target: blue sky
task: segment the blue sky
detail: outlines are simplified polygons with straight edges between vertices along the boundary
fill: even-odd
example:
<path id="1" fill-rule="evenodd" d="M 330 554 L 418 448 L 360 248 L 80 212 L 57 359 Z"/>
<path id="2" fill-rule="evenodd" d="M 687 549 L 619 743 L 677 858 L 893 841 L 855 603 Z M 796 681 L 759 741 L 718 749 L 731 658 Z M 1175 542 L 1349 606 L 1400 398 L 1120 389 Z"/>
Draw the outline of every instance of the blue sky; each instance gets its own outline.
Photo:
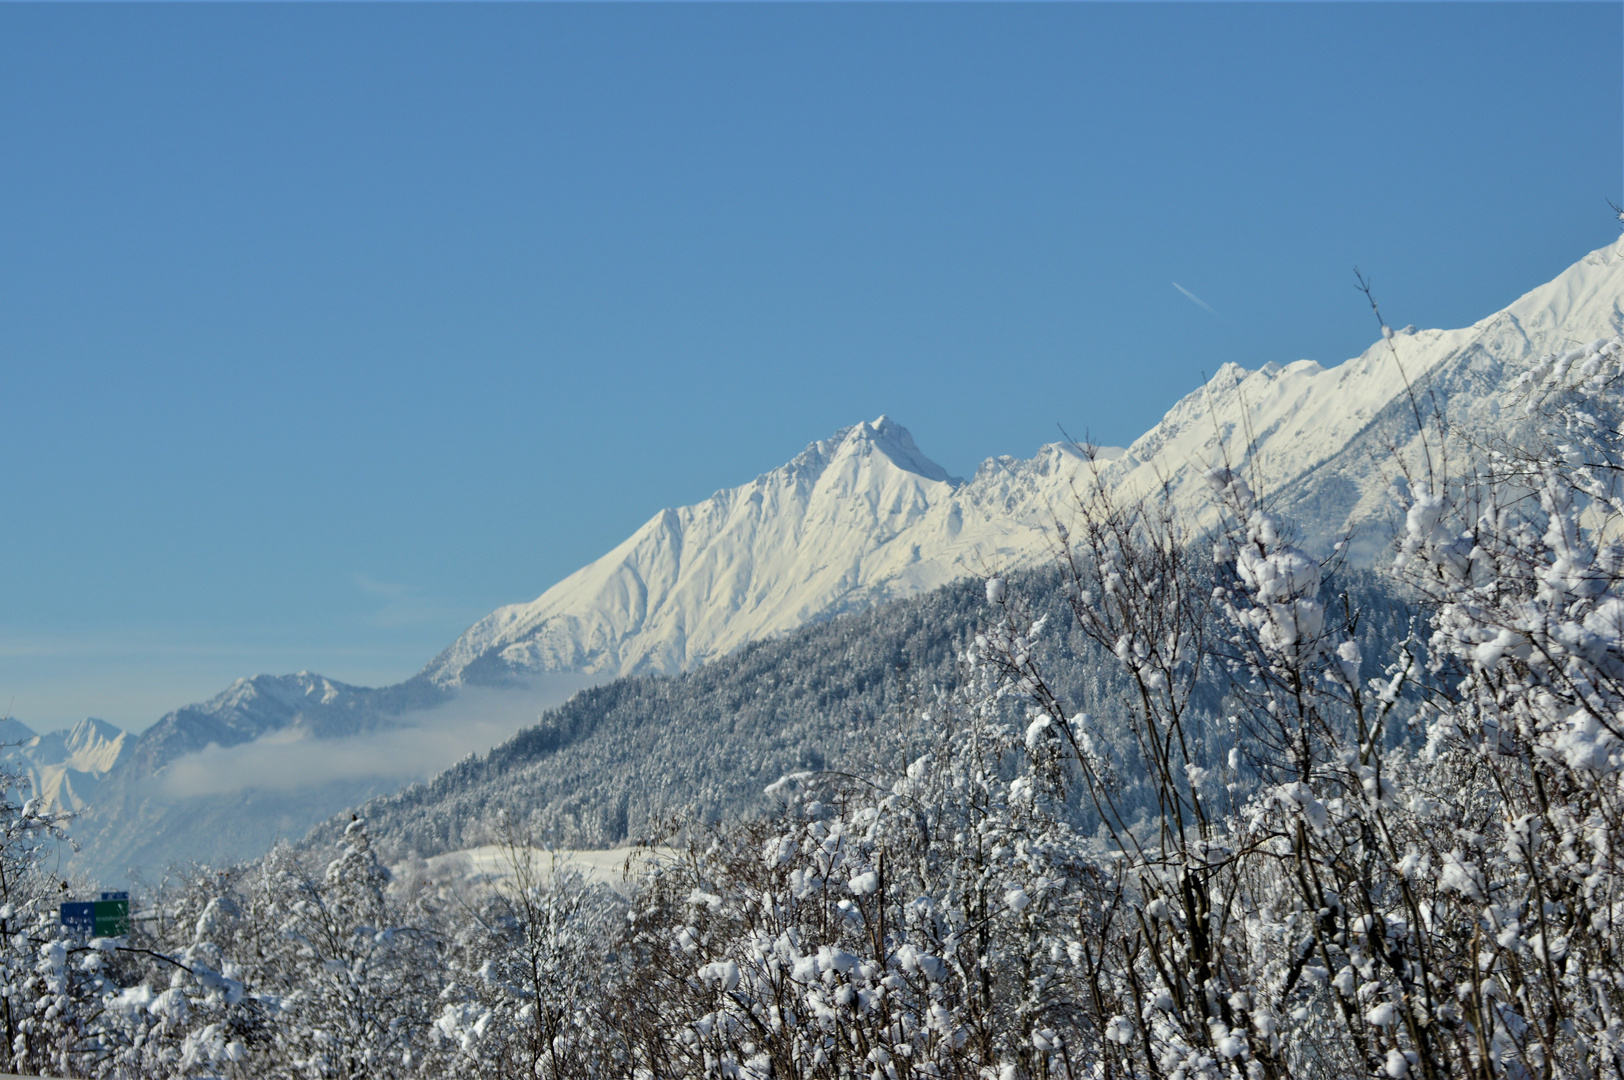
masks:
<path id="1" fill-rule="evenodd" d="M 526 598 L 611 547 L 662 506 L 695 501 L 785 461 L 811 440 L 883 411 L 910 427 L 923 451 L 960 475 L 990 454 L 1027 454 L 1065 429 L 1126 443 L 1220 364 L 1351 357 L 1373 336 L 1351 269 L 1369 272 L 1393 323 L 1470 324 L 1617 236 L 1603 200 L 1624 197 L 1624 25 L 1619 4 L 890 6 L 0 6 L 0 357 L 6 413 L 0 427 L 0 707 L 43 729 L 92 713 L 134 727 L 255 672 L 311 669 L 364 684 L 404 678 L 487 609 Z"/>

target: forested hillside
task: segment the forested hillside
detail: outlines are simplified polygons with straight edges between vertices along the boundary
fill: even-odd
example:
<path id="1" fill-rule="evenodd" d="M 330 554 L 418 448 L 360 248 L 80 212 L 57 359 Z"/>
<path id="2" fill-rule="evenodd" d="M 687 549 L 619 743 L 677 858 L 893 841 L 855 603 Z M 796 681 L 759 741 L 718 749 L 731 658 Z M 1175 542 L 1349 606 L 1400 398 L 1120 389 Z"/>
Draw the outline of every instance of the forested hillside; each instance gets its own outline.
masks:
<path id="1" fill-rule="evenodd" d="M 748 819 L 770 803 L 763 789 L 785 774 L 801 770 L 847 772 L 879 779 L 894 773 L 934 737 L 931 723 L 920 719 L 938 697 L 963 681 L 962 654 L 991 618 L 981 581 L 965 581 L 917 597 L 804 628 L 776 641 L 756 644 L 681 676 L 634 676 L 582 692 L 485 756 L 468 758 L 431 781 L 370 801 L 361 808 L 380 852 L 390 859 L 425 857 L 492 842 L 513 825 L 534 841 L 564 848 L 602 848 L 642 840 L 674 823 Z M 1013 586 L 1045 625 L 1034 644 L 1053 685 L 1110 729 L 1121 701 L 1135 690 L 1112 654 L 1076 631 L 1057 567 L 1012 574 Z M 1373 652 L 1407 634 L 1412 612 L 1376 574 L 1344 568 L 1339 582 L 1363 617 L 1359 634 Z M 1202 729 L 1221 712 L 1225 674 L 1214 668 L 1198 699 Z M 347 812 L 311 833 L 311 843 L 334 843 L 351 820 Z M 1129 801 L 1151 798 L 1128 771 L 1124 780 Z M 1123 731 L 1122 749 L 1132 757 L 1132 743 Z"/>

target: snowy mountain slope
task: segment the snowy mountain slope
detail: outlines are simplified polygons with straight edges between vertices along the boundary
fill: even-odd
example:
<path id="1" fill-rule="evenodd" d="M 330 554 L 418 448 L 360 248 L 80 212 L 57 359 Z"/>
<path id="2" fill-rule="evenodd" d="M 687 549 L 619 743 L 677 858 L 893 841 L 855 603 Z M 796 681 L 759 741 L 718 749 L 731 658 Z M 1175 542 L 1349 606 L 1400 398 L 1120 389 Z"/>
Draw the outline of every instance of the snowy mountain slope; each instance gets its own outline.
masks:
<path id="1" fill-rule="evenodd" d="M 423 671 L 430 681 L 445 688 L 542 671 L 673 672 L 809 622 L 885 600 L 914 595 L 966 574 L 1044 558 L 1054 517 L 1066 520 L 1073 485 L 1089 468 L 1075 449 L 1051 444 L 1030 460 L 991 459 L 968 481 L 954 481 L 920 453 L 905 429 L 883 416 L 813 444 L 791 463 L 697 505 L 662 511 L 619 547 L 546 591 L 537 600 L 500 609 L 476 624 Z M 1307 544 L 1325 551 L 1348 529 L 1357 529 L 1354 553 L 1368 563 L 1384 545 L 1392 446 L 1416 458 L 1415 419 L 1399 364 L 1424 402 L 1436 399 L 1462 432 L 1499 426 L 1511 375 L 1544 354 L 1618 332 L 1624 289 L 1624 240 L 1601 249 L 1494 315 L 1461 330 L 1404 330 L 1332 369 L 1307 360 L 1250 371 L 1227 364 L 1124 452 L 1100 453 L 1102 480 L 1121 497 L 1147 493 L 1166 476 L 1176 502 L 1198 528 L 1215 521 L 1200 474 L 1213 464 L 1245 462 L 1263 489 L 1303 522 Z"/>
<path id="2" fill-rule="evenodd" d="M 487 753 L 466 758 L 424 783 L 413 784 L 362 806 L 380 856 L 393 860 L 446 855 L 502 840 L 503 820 L 560 847 L 606 848 L 659 833 L 666 822 L 744 819 L 770 806 L 767 787 L 786 773 L 810 768 L 878 777 L 918 755 L 931 741 L 916 693 L 954 684 L 959 654 L 993 615 L 980 582 L 961 580 L 912 598 L 806 626 L 672 677 L 629 676 L 592 688 L 545 712 L 533 723 Z M 1012 582 L 1057 632 L 1044 635 L 1040 647 L 1045 674 L 1068 702 L 1100 719 L 1100 734 L 1122 749 L 1134 743 L 1112 704 L 1133 688 L 1116 658 L 1075 630 L 1058 568 L 1045 566 L 1014 574 Z M 1336 579 L 1363 613 L 1362 644 L 1371 656 L 1407 631 L 1412 613 L 1374 574 L 1345 568 Z M 1155 802 L 1139 771 L 1125 764 L 1120 798 Z M 306 844 L 328 845 L 342 836 L 350 815 L 344 812 L 313 830 Z M 1216 710 L 1221 703 L 1219 687 L 1211 684 L 1196 697 L 1197 710 Z"/>
<path id="3" fill-rule="evenodd" d="M 906 429 L 884 416 L 813 444 L 789 464 L 695 506 L 664 510 L 613 551 L 562 581 L 531 603 L 506 606 L 478 622 L 422 672 L 440 687 L 495 682 L 535 672 L 575 670 L 613 674 L 680 671 L 761 639 L 852 610 L 919 594 L 967 575 L 1033 562 L 1048 553 L 1051 523 L 1071 505 L 1071 483 L 1087 465 L 1080 450 L 1063 444 L 1046 445 L 1033 459 L 996 458 L 983 463 L 969 481 L 956 481 L 919 453 Z M 1122 451 L 1098 447 L 1096 457 L 1106 462 Z"/>
<path id="4" fill-rule="evenodd" d="M 1590 254 L 1551 281 L 1469 327 L 1452 330 L 1402 330 L 1345 363 L 1327 369 L 1308 359 L 1249 372 L 1233 364 L 1222 367 L 1206 386 L 1186 397 L 1103 473 L 1106 484 L 1121 495 L 1151 491 L 1162 472 L 1170 478 L 1175 500 L 1202 525 L 1214 520 L 1201 478 L 1202 468 L 1228 460 L 1254 469 L 1260 486 L 1303 524 L 1309 544 L 1324 549 L 1350 527 L 1361 528 L 1355 550 L 1368 562 L 1386 541 L 1378 524 L 1388 511 L 1393 446 L 1413 462 L 1422 460 L 1413 409 L 1404 382 L 1407 375 L 1424 414 L 1437 403 L 1460 434 L 1505 430 L 1512 378 L 1546 353 L 1566 350 L 1624 330 L 1624 244 L 1624 239 Z M 1257 453 L 1247 456 L 1248 443 L 1255 438 Z"/>
<path id="5" fill-rule="evenodd" d="M 569 670 L 611 673 L 682 670 L 756 640 L 847 611 L 920 593 L 984 568 L 1025 560 L 1043 549 L 1051 505 L 1063 508 L 1068 481 L 1081 459 L 1077 449 L 1053 444 L 1029 462 L 1006 458 L 986 461 L 971 481 L 956 481 L 918 451 L 906 429 L 884 416 L 812 444 L 793 461 L 741 487 L 720 491 L 700 505 L 662 511 L 612 552 L 560 582 L 533 602 L 502 608 L 481 620 L 425 669 L 424 675 L 441 687 L 500 680 L 516 673 Z"/>
<path id="6" fill-rule="evenodd" d="M 930 589 L 954 574 L 939 556 L 926 561 L 901 536 L 911 536 L 933 507 L 949 499 L 959 485 L 919 452 L 905 429 L 883 416 L 814 443 L 788 464 L 697 505 L 662 511 L 612 552 L 555 585 L 534 602 L 502 608 L 478 622 L 424 671 L 438 685 L 478 682 L 517 670 L 674 671 L 729 651 L 744 642 L 854 607 Z"/>
<path id="7" fill-rule="evenodd" d="M 105 721 L 89 717 L 69 729 L 38 735 L 19 721 L 8 718 L 0 723 L 0 744 L 5 747 L 0 759 L 29 778 L 32 793 L 58 808 L 71 811 L 81 811 L 100 795 L 102 782 L 120 761 L 133 739 L 128 732 Z"/>

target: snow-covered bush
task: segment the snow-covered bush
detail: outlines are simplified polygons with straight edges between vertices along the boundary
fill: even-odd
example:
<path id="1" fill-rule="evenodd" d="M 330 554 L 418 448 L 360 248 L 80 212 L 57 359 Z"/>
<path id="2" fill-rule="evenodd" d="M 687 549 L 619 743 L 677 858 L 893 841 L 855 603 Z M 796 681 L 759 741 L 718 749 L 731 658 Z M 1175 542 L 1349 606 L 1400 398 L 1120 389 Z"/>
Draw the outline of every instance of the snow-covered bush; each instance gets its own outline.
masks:
<path id="1" fill-rule="evenodd" d="M 696 838 L 685 859 L 656 867 L 633 913 L 634 1013 L 666 1015 L 679 1023 L 645 1026 L 627 1038 L 633 1063 L 651 1076 L 774 1078 L 1067 1075 L 1079 1014 L 1082 938 L 1092 935 L 1100 871 L 1083 853 L 1081 840 L 1057 813 L 1056 790 L 1028 758 L 1022 729 L 1010 723 L 1002 689 L 984 671 L 930 706 L 938 743 L 888 786 L 845 775 L 797 772 L 773 786 L 784 800 L 782 815 L 747 826 L 718 828 Z"/>
<path id="2" fill-rule="evenodd" d="M 1523 1077 L 1619 1074 L 1624 1012 L 1618 831 L 1624 820 L 1624 573 L 1618 476 L 1624 342 L 1613 340 L 1547 359 L 1518 388 L 1538 421 L 1527 440 L 1488 448 L 1480 473 L 1453 484 L 1427 460 L 1406 483 L 1397 568 L 1431 613 L 1428 639 L 1392 642 L 1387 656 L 1366 658 L 1356 639 L 1359 611 L 1324 594 L 1324 567 L 1292 544 L 1289 524 L 1270 513 L 1236 469 L 1214 468 L 1207 476 L 1228 520 L 1203 567 L 1163 497 L 1122 504 L 1098 484 L 1083 497 L 1079 524 L 1061 537 L 1073 611 L 1084 632 L 1113 650 L 1137 688 L 1121 705 L 1158 793 L 1157 815 L 1126 814 L 1115 800 L 1112 754 L 1047 684 L 1017 606 L 1001 598 L 1005 624 L 987 638 L 1008 686 L 1024 694 L 1071 761 L 1103 823 L 1096 858 L 1120 871 L 1114 906 L 1125 914 L 1101 938 L 1106 988 L 1122 1015 L 1097 1052 L 1117 1075 Z M 1191 715 L 1196 688 L 1215 671 L 1225 679 L 1228 738 Z"/>
<path id="3" fill-rule="evenodd" d="M 248 903 L 247 917 L 255 925 L 258 941 L 251 971 L 260 993 L 274 998 L 276 1013 L 270 1066 L 260 1076 L 385 1077 L 414 1075 L 430 1047 L 429 1014 L 439 989 L 437 947 L 430 932 L 410 919 L 413 912 L 387 895 L 388 873 L 374 855 L 364 820 L 351 821 L 341 850 L 319 876 L 310 872 L 294 850 L 280 846 L 266 858 Z"/>
<path id="4" fill-rule="evenodd" d="M 69 883 L 48 873 L 66 837 L 67 816 L 51 810 L 38 800 L 15 801 L 12 793 L 26 794 L 27 778 L 5 772 L 0 779 L 0 915 L 1 1019 L 6 1037 L 4 1064 L 7 1072 L 71 1076 L 161 1076 L 218 1075 L 245 1056 L 243 1036 L 259 1027 L 260 1014 L 217 951 L 201 940 L 172 955 L 155 948 L 151 935 L 138 928 L 125 937 L 86 939 L 60 926 L 57 904 L 71 897 Z"/>

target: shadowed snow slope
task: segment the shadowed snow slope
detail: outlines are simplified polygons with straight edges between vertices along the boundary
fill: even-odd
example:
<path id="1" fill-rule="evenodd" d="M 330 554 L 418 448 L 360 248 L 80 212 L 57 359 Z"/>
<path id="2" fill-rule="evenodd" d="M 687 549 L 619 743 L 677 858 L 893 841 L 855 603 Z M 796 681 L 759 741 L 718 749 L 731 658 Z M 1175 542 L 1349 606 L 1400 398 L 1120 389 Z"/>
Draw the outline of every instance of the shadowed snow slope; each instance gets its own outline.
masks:
<path id="1" fill-rule="evenodd" d="M 187 706 L 169 713 L 139 735 L 123 770 L 143 777 L 160 771 L 170 760 L 211 747 L 225 748 L 249 742 L 292 727 L 317 738 L 347 737 L 385 725 L 402 712 L 431 707 L 447 695 L 419 678 L 381 689 L 351 686 L 308 671 L 292 675 L 245 678 L 207 702 Z"/>
<path id="2" fill-rule="evenodd" d="M 1028 562 L 1050 551 L 1050 525 L 1070 513 L 1072 483 L 1088 480 L 1088 465 L 1075 448 L 1049 444 L 1030 460 L 989 459 L 969 481 L 954 481 L 919 452 L 906 430 L 884 416 L 813 444 L 790 464 L 693 506 L 662 511 L 619 547 L 550 588 L 533 602 L 503 607 L 475 624 L 422 673 L 439 686 L 502 681 L 516 672 L 674 672 L 813 620 L 929 589 L 964 575 Z M 1200 474 L 1214 463 L 1245 464 L 1264 492 L 1303 523 L 1306 544 L 1323 550 L 1354 529 L 1354 555 L 1369 563 L 1385 544 L 1393 447 L 1419 461 L 1415 421 L 1406 375 L 1425 411 L 1435 400 L 1459 431 L 1498 427 L 1511 376 L 1541 356 L 1614 333 L 1620 328 L 1623 240 L 1586 257 L 1555 279 L 1473 326 L 1455 330 L 1403 331 L 1329 370 L 1309 359 L 1250 371 L 1229 363 L 1127 450 L 1098 452 L 1102 481 L 1119 495 L 1147 494 L 1165 478 L 1175 501 L 1197 527 L 1215 522 Z"/>

